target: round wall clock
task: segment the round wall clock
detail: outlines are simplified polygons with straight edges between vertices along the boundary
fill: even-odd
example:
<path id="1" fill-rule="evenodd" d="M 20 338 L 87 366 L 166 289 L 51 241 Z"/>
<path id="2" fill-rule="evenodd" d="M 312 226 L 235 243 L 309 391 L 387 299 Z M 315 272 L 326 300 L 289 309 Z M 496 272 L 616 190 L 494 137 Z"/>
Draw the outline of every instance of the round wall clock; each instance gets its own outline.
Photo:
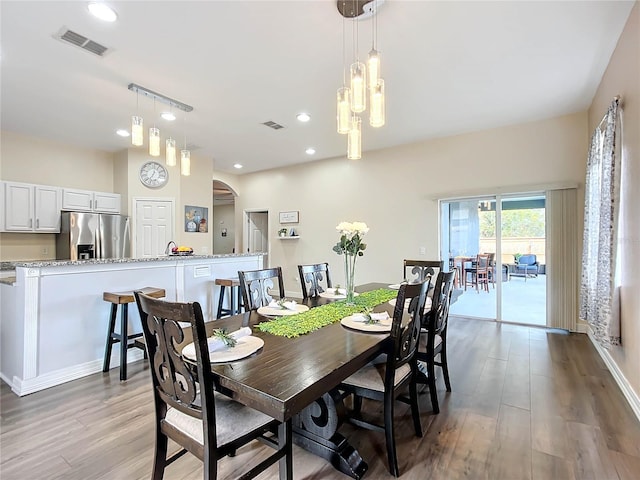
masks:
<path id="1" fill-rule="evenodd" d="M 154 161 L 149 161 L 142 165 L 139 172 L 139 177 L 142 184 L 150 188 L 159 188 L 164 186 L 168 179 L 168 172 L 162 164 Z"/>

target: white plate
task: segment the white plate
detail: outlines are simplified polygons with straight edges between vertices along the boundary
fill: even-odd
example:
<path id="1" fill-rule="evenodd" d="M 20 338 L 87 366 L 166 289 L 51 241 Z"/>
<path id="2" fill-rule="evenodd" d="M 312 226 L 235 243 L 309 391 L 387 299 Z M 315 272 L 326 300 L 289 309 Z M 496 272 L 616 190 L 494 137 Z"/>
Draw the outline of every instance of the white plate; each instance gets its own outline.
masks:
<path id="1" fill-rule="evenodd" d="M 431 298 L 427 296 L 425 303 L 425 309 L 429 309 L 431 306 Z M 391 305 L 395 307 L 397 298 L 395 298 L 387 302 Z M 403 308 L 407 309 L 411 301 L 411 299 L 406 299 L 405 302 L 405 307 Z"/>
<path id="2" fill-rule="evenodd" d="M 391 318 L 372 324 L 365 323 L 363 320 L 365 315 L 361 314 L 354 314 L 352 315 L 341 319 L 341 324 L 346 327 L 357 330 L 369 332 L 389 332 L 391 329 L 393 319 Z"/>
<path id="3" fill-rule="evenodd" d="M 331 291 L 327 291 L 319 294 L 319 296 L 324 298 L 331 299 L 344 299 L 346 298 L 346 294 L 337 294 L 331 292 Z M 355 292 L 354 293 L 354 297 L 359 295 L 359 293 Z M 334 290 L 335 292 L 335 289 L 331 289 L 329 290 Z"/>
<path id="4" fill-rule="evenodd" d="M 267 306 L 259 307 L 257 311 L 260 314 L 267 316 L 282 316 L 293 315 L 304 312 L 309 310 L 309 306 L 297 304 L 296 306 L 296 310 L 283 309 L 279 308 L 275 308 Z"/>
<path id="5" fill-rule="evenodd" d="M 223 363 L 238 360 L 249 356 L 263 347 L 264 342 L 261 338 L 252 336 L 246 336 L 239 339 L 234 347 L 226 347 L 223 349 L 210 352 L 210 363 Z M 191 360 L 196 360 L 195 347 L 193 343 L 190 343 L 184 347 L 182 351 L 183 356 Z"/>

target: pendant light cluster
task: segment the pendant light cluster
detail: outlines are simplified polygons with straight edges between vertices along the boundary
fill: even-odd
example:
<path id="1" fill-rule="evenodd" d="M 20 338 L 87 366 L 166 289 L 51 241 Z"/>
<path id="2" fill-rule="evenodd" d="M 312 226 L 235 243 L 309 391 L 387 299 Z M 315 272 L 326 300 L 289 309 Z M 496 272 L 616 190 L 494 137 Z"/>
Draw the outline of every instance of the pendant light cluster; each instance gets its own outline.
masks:
<path id="1" fill-rule="evenodd" d="M 128 89 L 136 93 L 136 114 L 132 116 L 131 133 L 132 145 L 137 146 L 142 146 L 144 142 L 143 137 L 144 128 L 143 125 L 143 118 L 139 115 L 138 106 L 139 95 L 142 94 L 153 99 L 154 105 L 154 121 L 153 125 L 149 130 L 149 155 L 155 157 L 160 156 L 161 144 L 160 129 L 155 126 L 156 110 L 156 100 L 169 105 L 171 109 L 176 108 L 186 113 L 192 111 L 193 107 L 150 90 L 132 83 L 128 85 Z M 169 136 L 165 142 L 165 159 L 167 166 L 176 166 L 177 162 L 176 147 L 176 140 Z M 185 176 L 190 175 L 190 152 L 187 148 L 186 135 L 186 127 L 185 125 L 184 148 L 181 152 L 181 174 Z M 164 118 L 175 118 L 172 111 Z"/>
<path id="2" fill-rule="evenodd" d="M 384 81 L 380 75 L 380 54 L 377 50 L 377 11 L 380 5 L 385 0 L 337 0 L 337 6 L 340 13 L 343 17 L 343 86 L 337 90 L 337 133 L 347 135 L 347 159 L 360 159 L 362 154 L 362 119 L 358 114 L 365 112 L 367 108 L 367 93 L 369 97 L 369 125 L 376 128 L 381 127 L 385 124 L 385 98 Z M 372 17 L 372 47 L 366 65 L 359 60 L 358 47 L 359 19 Z M 353 18 L 353 52 L 354 60 L 350 67 L 349 87 L 346 80 L 345 41 L 345 18 Z"/>

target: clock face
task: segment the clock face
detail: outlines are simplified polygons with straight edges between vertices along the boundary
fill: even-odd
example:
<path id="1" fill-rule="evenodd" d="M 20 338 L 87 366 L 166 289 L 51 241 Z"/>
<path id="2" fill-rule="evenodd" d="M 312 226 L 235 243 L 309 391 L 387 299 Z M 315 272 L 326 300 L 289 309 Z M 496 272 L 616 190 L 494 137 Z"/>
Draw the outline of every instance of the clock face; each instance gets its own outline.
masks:
<path id="1" fill-rule="evenodd" d="M 139 177 L 141 182 L 146 186 L 150 188 L 159 188 L 165 185 L 168 179 L 168 173 L 165 167 L 159 163 L 151 161 L 152 162 L 147 162 L 140 167 Z"/>

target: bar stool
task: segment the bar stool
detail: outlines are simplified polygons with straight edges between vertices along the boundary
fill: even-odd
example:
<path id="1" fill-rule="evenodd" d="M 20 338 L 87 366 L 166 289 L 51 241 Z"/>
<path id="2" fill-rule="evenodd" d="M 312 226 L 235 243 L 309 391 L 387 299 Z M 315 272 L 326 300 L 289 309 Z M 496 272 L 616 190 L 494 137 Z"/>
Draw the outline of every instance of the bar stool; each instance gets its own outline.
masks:
<path id="1" fill-rule="evenodd" d="M 215 279 L 215 285 L 220 286 L 220 292 L 216 319 L 220 319 L 224 315 L 233 315 L 241 313 L 242 306 L 242 299 L 239 280 L 238 278 L 230 278 L 228 279 L 220 278 Z M 223 308 L 223 304 L 225 295 L 225 288 L 230 287 L 230 308 Z"/>
<path id="2" fill-rule="evenodd" d="M 103 372 L 109 371 L 113 343 L 121 342 L 120 357 L 120 380 L 124 382 L 127 378 L 127 352 L 129 348 L 135 347 L 144 349 L 141 343 L 136 343 L 134 339 L 142 337 L 143 333 L 128 334 L 128 304 L 136 302 L 132 291 L 125 292 L 103 292 L 103 300 L 112 304 L 103 366 Z M 146 294 L 155 298 L 160 298 L 165 297 L 165 290 L 153 287 L 145 287 L 138 290 Z M 115 333 L 115 327 L 118 305 L 122 305 L 121 312 L 120 333 Z M 129 340 L 134 340 L 134 342 L 129 342 Z"/>

